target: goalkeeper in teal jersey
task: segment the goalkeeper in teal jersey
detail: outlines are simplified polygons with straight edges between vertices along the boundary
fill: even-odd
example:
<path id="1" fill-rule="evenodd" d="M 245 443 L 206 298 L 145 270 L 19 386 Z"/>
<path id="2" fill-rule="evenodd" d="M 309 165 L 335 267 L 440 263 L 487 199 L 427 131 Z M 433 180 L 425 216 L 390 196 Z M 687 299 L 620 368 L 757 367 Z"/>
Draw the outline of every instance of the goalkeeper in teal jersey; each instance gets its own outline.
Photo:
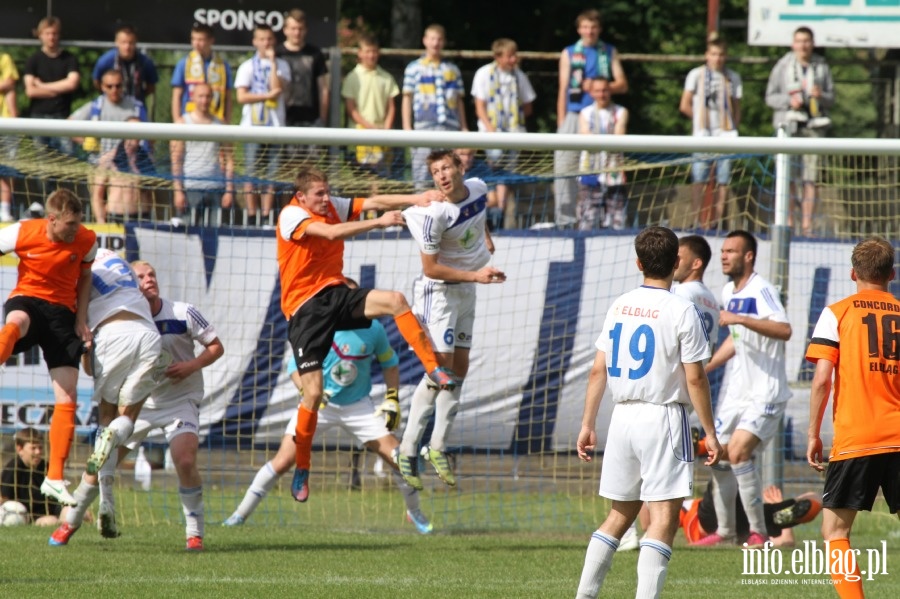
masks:
<path id="1" fill-rule="evenodd" d="M 370 328 L 336 332 L 331 348 L 323 364 L 325 402 L 319 406 L 317 436 L 334 427 L 341 427 L 370 450 L 375 452 L 394 467 L 395 481 L 404 497 L 408 518 L 422 535 L 431 532 L 432 526 L 420 509 L 418 492 L 404 481 L 397 471 L 391 455 L 399 443 L 392 433 L 400 425 L 400 408 L 398 400 L 399 374 L 399 359 L 391 347 L 384 329 L 380 322 L 373 320 Z M 279 478 L 295 466 L 295 444 L 293 439 L 296 423 L 296 412 L 285 429 L 281 445 L 276 455 L 259 470 L 235 512 L 223 523 L 227 526 L 240 525 L 249 517 Z M 377 409 L 369 395 L 372 386 L 371 369 L 373 358 L 379 361 L 387 389 L 385 401 Z M 288 371 L 294 383 L 302 394 L 295 358 L 291 355 Z M 357 286 L 354 281 L 349 281 L 352 288 Z"/>

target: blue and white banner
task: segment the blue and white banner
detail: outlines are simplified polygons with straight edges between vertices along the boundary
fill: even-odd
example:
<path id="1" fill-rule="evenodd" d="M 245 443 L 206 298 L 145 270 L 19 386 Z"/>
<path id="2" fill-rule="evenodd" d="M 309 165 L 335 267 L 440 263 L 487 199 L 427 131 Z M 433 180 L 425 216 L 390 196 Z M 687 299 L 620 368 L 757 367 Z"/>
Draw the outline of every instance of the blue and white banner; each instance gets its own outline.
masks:
<path id="1" fill-rule="evenodd" d="M 587 377 L 595 353 L 594 342 L 612 299 L 641 283 L 633 247 L 633 235 L 513 232 L 496 235 L 493 265 L 507 273 L 506 284 L 479 286 L 471 368 L 462 391 L 461 407 L 451 435 L 451 445 L 477 449 L 513 449 L 519 452 L 572 450 L 579 431 Z M 129 228 L 126 240 L 129 259 L 142 258 L 156 267 L 163 296 L 193 302 L 216 327 L 226 352 L 223 358 L 203 371 L 207 388 L 201 416 L 203 433 L 213 445 L 277 444 L 297 403 L 297 393 L 284 371 L 288 349 L 285 320 L 279 308 L 280 290 L 274 238 L 271 231 Z M 797 383 L 788 411 L 795 455 L 804 454 L 810 372 L 803 359 L 808 337 L 822 307 L 856 291 L 849 277 L 851 244 L 834 242 L 793 242 L 791 253 L 787 308 L 794 333 L 787 347 L 788 378 Z M 422 265 L 415 244 L 406 234 L 391 233 L 346 242 L 345 273 L 367 286 L 409 293 Z M 32 356 L 29 363 L 8 364 L 1 376 L 0 413 L 4 432 L 26 425 L 46 426 L 53 397 L 43 361 Z M 391 319 L 382 320 L 401 359 L 401 400 L 406 414 L 410 395 L 422 374 L 422 366 L 403 342 Z M 718 260 L 721 238 L 710 238 L 714 256 L 704 279 L 717 296 L 726 281 Z M 89 432 L 91 379 L 82 375 L 79 386 L 81 432 Z M 0 294 L 7 295 L 15 284 L 16 269 L 5 264 L 0 267 Z M 770 262 L 770 242 L 760 241 L 757 271 L 768 277 Z M 604 401 L 597 429 L 603 441 L 612 404 Z M 378 383 L 374 391 L 376 402 L 384 387 Z"/>

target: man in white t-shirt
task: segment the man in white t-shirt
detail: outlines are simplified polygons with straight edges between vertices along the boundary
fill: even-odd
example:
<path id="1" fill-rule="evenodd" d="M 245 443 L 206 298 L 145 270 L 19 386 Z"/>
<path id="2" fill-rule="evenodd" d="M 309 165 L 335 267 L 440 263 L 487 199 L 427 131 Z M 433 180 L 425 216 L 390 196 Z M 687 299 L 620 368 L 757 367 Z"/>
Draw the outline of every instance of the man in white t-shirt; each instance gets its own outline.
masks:
<path id="1" fill-rule="evenodd" d="M 430 334 L 440 366 L 453 369 L 458 381 L 453 390 L 441 390 L 426 374 L 412 396 L 409 416 L 399 450 L 395 451 L 394 460 L 407 483 L 420 491 L 423 487 L 418 472 L 417 448 L 431 414 L 435 412 L 435 422 L 430 444 L 422 449 L 422 454 L 446 484 L 455 486 L 455 477 L 447 457 L 446 448 L 447 437 L 459 406 L 462 383 L 468 371 L 475 312 L 476 283 L 488 284 L 505 282 L 506 277 L 503 272 L 489 265 L 494 248 L 486 224 L 487 186 L 479 179 L 463 179 L 460 158 L 451 150 L 434 150 L 425 161 L 438 189 L 448 200 L 406 209 L 403 214 L 407 227 L 419 247 L 424 273 L 414 284 L 413 312 Z"/>
<path id="2" fill-rule="evenodd" d="M 684 115 L 693 119 L 693 136 L 731 137 L 737 136 L 741 113 L 742 83 L 740 76 L 732 70 L 725 68 L 727 49 L 725 42 L 719 39 L 711 39 L 707 45 L 705 65 L 691 70 L 687 76 L 679 108 Z M 731 160 L 727 158 L 716 160 L 707 155 L 695 154 L 697 161 L 692 164 L 692 212 L 695 226 L 720 227 L 728 195 L 731 172 Z M 711 167 L 715 167 L 717 189 L 712 221 L 709 214 L 701 215 L 703 198 Z"/>
<path id="3" fill-rule="evenodd" d="M 531 116 L 533 104 L 536 94 L 527 76 L 518 66 L 517 43 L 511 39 L 501 38 L 493 42 L 492 47 L 494 61 L 478 69 L 474 75 L 471 92 L 474 99 L 479 131 L 492 132 L 526 132 L 526 118 Z M 518 153 L 514 150 L 497 150 L 486 151 L 488 165 L 500 175 L 503 171 L 515 169 Z M 508 188 L 505 182 L 499 181 L 496 187 L 496 206 L 489 206 L 489 210 L 496 208 L 501 216 L 495 220 L 501 223 L 508 196 Z"/>
<path id="4" fill-rule="evenodd" d="M 88 459 L 84 474 L 73 495 L 78 504 L 63 517 L 64 521 L 48 539 L 51 546 L 65 545 L 82 524 L 86 511 L 98 494 L 98 474 L 115 465 L 115 460 L 108 459 L 114 450 L 125 443 L 134 430 L 134 423 L 153 386 L 160 359 L 161 341 L 148 306 L 138 288 L 137 279 L 128 264 L 114 252 L 100 248 L 91 267 L 92 286 L 90 302 L 88 306 L 88 325 L 93 332 L 94 340 L 91 354 L 83 356 L 83 365 L 86 372 L 94 377 L 94 400 L 98 402 L 98 420 L 100 424 L 94 450 Z"/>
<path id="5" fill-rule="evenodd" d="M 583 599 L 596 597 L 610 568 L 621 538 L 636 517 L 643 503 L 647 501 L 652 521 L 642 541 L 638 564 L 637 597 L 659 597 L 664 583 L 683 498 L 693 496 L 693 451 L 688 415 L 692 404 L 707 435 L 708 466 L 718 462 L 721 450 L 714 428 L 708 380 L 702 364 L 710 357 L 709 343 L 696 307 L 690 302 L 669 292 L 678 258 L 678 239 L 671 230 L 661 227 L 647 227 L 635 239 L 638 269 L 643 273 L 643 285 L 619 297 L 609 309 L 596 345 L 597 351 L 588 381 L 582 427 L 577 440 L 577 451 L 581 460 L 590 462 L 597 444 L 596 421 L 602 397 L 608 386 L 614 403 L 601 474 L 600 495 L 613 500 L 610 512 L 589 543 L 576 597 Z"/>
<path id="6" fill-rule="evenodd" d="M 761 476 L 753 461 L 754 449 L 774 436 L 783 417 L 787 401 L 791 397 L 785 367 L 785 342 L 791 338 L 792 329 L 776 288 L 754 271 L 757 248 L 756 239 L 749 232 L 739 230 L 728 233 L 721 250 L 722 271 L 732 279 L 723 289 L 720 324 L 729 327 L 730 333 L 706 366 L 706 371 L 711 372 L 733 358 L 724 397 L 717 407 L 716 430 L 720 438 L 727 443 L 728 464 L 723 463 L 712 470 L 718 531 L 694 544 L 708 546 L 733 543 L 736 531 L 735 497 L 739 493 L 752 531 L 745 546 L 761 546 L 767 540 L 763 507 Z"/>
<path id="7" fill-rule="evenodd" d="M 627 197 L 625 172 L 619 168 L 624 165 L 624 154 L 603 150 L 593 152 L 582 151 L 579 160 L 579 171 L 585 174 L 578 177 L 579 188 L 578 203 L 576 207 L 577 229 L 582 230 L 613 227 L 616 231 L 625 228 Z M 579 116 L 578 133 L 590 135 L 626 135 L 629 113 L 627 109 L 612 102 L 610 81 L 599 76 L 591 80 L 588 89 L 594 102 L 580 111 Z"/>
<path id="8" fill-rule="evenodd" d="M 202 223 L 206 212 L 215 213 L 220 209 L 230 210 L 234 204 L 234 163 L 232 145 L 228 143 L 213 141 L 191 141 L 173 140 L 170 144 L 174 194 L 174 206 L 176 215 L 180 217 L 194 210 L 193 225 Z M 193 86 L 192 100 L 193 110 L 183 112 L 181 121 L 185 124 L 206 125 L 219 125 L 223 122 L 211 112 L 213 93 L 211 86 L 206 83 L 198 83 Z M 210 218 L 216 224 L 218 219 Z"/>
<path id="9" fill-rule="evenodd" d="M 254 29 L 252 44 L 256 50 L 254 56 L 240 65 L 236 73 L 234 85 L 238 103 L 243 105 L 240 126 L 281 127 L 286 126 L 286 111 L 283 92 L 291 81 L 290 65 L 283 59 L 275 57 L 276 40 L 274 31 L 269 25 L 259 24 Z M 245 176 L 274 180 L 280 165 L 281 146 L 274 144 L 247 143 L 245 147 Z M 243 183 L 247 213 L 252 222 L 256 219 L 257 211 L 260 206 L 259 198 L 253 182 L 249 181 Z M 261 215 L 263 224 L 267 221 L 274 206 L 274 183 L 266 182 L 262 196 Z"/>

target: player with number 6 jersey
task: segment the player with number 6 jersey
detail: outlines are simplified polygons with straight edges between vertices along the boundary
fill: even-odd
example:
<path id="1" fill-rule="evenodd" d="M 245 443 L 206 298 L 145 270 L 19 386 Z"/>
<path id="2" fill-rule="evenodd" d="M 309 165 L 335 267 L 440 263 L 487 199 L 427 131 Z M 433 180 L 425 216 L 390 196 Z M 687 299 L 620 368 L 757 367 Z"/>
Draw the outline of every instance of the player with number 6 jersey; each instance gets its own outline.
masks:
<path id="1" fill-rule="evenodd" d="M 716 464 L 721 452 L 713 424 L 709 385 L 702 363 L 710 356 L 709 344 L 697 308 L 690 302 L 669 292 L 679 257 L 678 237 L 666 227 L 647 227 L 635 239 L 638 269 L 643 273 L 643 285 L 617 298 L 609 309 L 601 333 L 596 342 L 597 351 L 588 382 L 582 426 L 576 445 L 580 460 L 591 462 L 597 442 L 596 420 L 602 398 L 608 386 L 614 405 L 601 472 L 600 494 L 612 500 L 610 512 L 589 543 L 576 598 L 583 599 L 596 597 L 610 568 L 620 540 L 646 501 L 652 519 L 639 548 L 637 597 L 659 597 L 664 583 L 682 501 L 693 494 L 693 452 L 688 413 L 692 404 L 707 435 L 708 465 Z"/>
<path id="2" fill-rule="evenodd" d="M 408 423 L 395 459 L 406 481 L 418 490 L 423 487 L 418 471 L 417 449 L 432 413 L 434 413 L 434 428 L 429 445 L 422 449 L 422 454 L 446 484 L 453 486 L 456 480 L 447 455 L 447 438 L 459 407 L 462 384 L 469 367 L 469 355 L 473 337 L 477 283 L 488 284 L 504 282 L 506 277 L 501 271 L 489 265 L 494 248 L 486 226 L 487 186 L 479 179 L 464 180 L 461 160 L 452 150 L 437 150 L 428 155 L 426 162 L 437 189 L 445 194 L 449 201 L 405 209 L 404 217 L 411 234 L 418 244 L 424 273 L 414 284 L 414 313 L 431 335 L 440 364 L 456 373 L 458 383 L 455 388 L 440 390 L 438 384 L 427 376 L 423 377 L 413 395 Z"/>

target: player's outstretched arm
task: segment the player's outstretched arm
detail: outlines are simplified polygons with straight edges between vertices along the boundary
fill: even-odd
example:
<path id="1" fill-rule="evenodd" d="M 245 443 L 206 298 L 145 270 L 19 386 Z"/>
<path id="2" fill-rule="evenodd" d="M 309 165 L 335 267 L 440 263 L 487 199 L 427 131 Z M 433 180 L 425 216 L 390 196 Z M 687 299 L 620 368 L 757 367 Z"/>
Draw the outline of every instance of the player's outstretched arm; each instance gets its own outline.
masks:
<path id="1" fill-rule="evenodd" d="M 598 351 L 591 369 L 588 382 L 581 430 L 577 440 L 576 447 L 579 458 L 587 463 L 591 461 L 597 444 L 596 431 L 596 421 L 601 401 L 606 387 L 607 375 L 606 354 L 602 351 Z"/>
<path id="2" fill-rule="evenodd" d="M 816 367 L 811 387 L 810 400 L 810 413 L 808 435 L 807 459 L 810 467 L 818 471 L 824 471 L 823 458 L 823 446 L 820 436 L 821 426 L 832 386 L 832 377 L 834 366 L 832 362 L 826 359 L 821 358 L 816 361 Z"/>
<path id="3" fill-rule="evenodd" d="M 373 230 L 393 226 L 402 226 L 404 222 L 402 213 L 398 211 L 389 211 L 375 219 L 371 219 L 333 224 L 318 222 L 310 223 L 303 234 L 332 240 L 344 239 Z"/>
<path id="4" fill-rule="evenodd" d="M 709 382 L 702 362 L 683 363 L 690 401 L 706 434 L 706 443 L 708 455 L 705 465 L 710 466 L 719 462 L 722 457 L 723 449 L 717 438 L 712 412 Z"/>
<path id="5" fill-rule="evenodd" d="M 735 350 L 732 338 L 729 335 L 716 350 L 715 353 L 705 367 L 705 372 L 708 373 L 722 366 L 735 355 Z"/>
<path id="6" fill-rule="evenodd" d="M 437 190 L 428 190 L 419 194 L 387 194 L 375 195 L 365 199 L 363 205 L 363 210 L 386 210 L 404 208 L 410 206 L 426 206 L 433 202 L 442 201 L 446 201 L 446 196 L 441 192 Z"/>
<path id="7" fill-rule="evenodd" d="M 486 266 L 476 271 L 466 271 L 438 263 L 438 254 L 430 254 L 420 253 L 423 266 L 423 274 L 432 279 L 450 282 L 472 282 L 484 284 L 503 283 L 506 279 L 506 275 L 500 270 L 490 266 Z"/>
<path id="8" fill-rule="evenodd" d="M 771 320 L 763 318 L 754 318 L 746 315 L 733 313 L 723 309 L 720 313 L 720 325 L 725 326 L 736 324 L 742 325 L 751 330 L 767 337 L 787 341 L 792 337 L 792 329 L 790 323 Z"/>

